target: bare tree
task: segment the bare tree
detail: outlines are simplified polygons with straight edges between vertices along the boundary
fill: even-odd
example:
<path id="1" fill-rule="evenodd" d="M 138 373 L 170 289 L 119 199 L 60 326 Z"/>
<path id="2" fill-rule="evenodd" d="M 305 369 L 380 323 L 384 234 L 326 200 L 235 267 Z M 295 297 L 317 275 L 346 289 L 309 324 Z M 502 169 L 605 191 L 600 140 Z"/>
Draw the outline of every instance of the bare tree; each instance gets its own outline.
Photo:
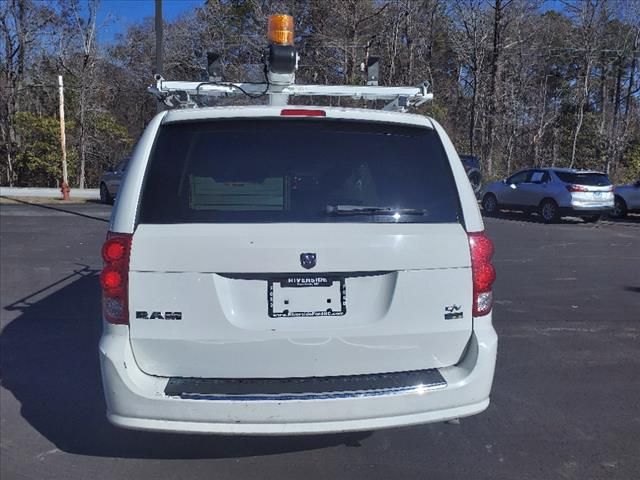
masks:
<path id="1" fill-rule="evenodd" d="M 471 89 L 471 96 L 468 121 L 468 135 L 469 149 L 472 155 L 476 153 L 476 128 L 478 120 L 478 114 L 483 86 L 483 74 L 487 53 L 487 43 L 490 33 L 490 28 L 482 0 L 459 0 L 453 4 L 451 15 L 457 28 L 452 35 L 453 44 L 459 61 L 459 73 L 460 81 Z"/>
<path id="2" fill-rule="evenodd" d="M 21 96 L 26 95 L 25 78 L 28 65 L 33 59 L 33 53 L 39 50 L 45 36 L 49 33 L 49 28 L 56 24 L 57 18 L 54 11 L 47 5 L 34 2 L 30 0 L 11 0 L 0 3 L 0 89 L 2 93 L 0 97 L 0 134 L 4 148 L 5 165 L 4 169 L 7 184 L 13 185 L 15 178 L 13 159 L 15 150 L 16 138 L 14 119 L 21 106 Z"/>
<path id="3" fill-rule="evenodd" d="M 580 57 L 581 67 L 576 84 L 576 123 L 574 131 L 569 165 L 572 169 L 575 163 L 578 139 L 584 120 L 585 106 L 589 98 L 589 81 L 596 53 L 599 47 L 598 43 L 600 28 L 604 19 L 601 14 L 603 10 L 603 0 L 587 0 L 576 4 L 567 3 L 565 8 L 576 16 L 578 24 L 577 35 L 577 44 L 581 47 L 577 50 L 583 53 Z"/>
<path id="4" fill-rule="evenodd" d="M 89 0 L 85 16 L 81 10 L 78 0 L 72 0 L 64 6 L 69 18 L 65 33 L 61 40 L 61 48 L 59 60 L 63 72 L 71 76 L 78 91 L 77 123 L 78 129 L 78 145 L 80 164 L 78 179 L 78 185 L 80 189 L 84 189 L 86 180 L 86 167 L 90 140 L 88 116 L 95 107 L 93 99 L 97 82 L 97 68 L 98 54 L 96 42 L 96 25 L 99 0 Z"/>

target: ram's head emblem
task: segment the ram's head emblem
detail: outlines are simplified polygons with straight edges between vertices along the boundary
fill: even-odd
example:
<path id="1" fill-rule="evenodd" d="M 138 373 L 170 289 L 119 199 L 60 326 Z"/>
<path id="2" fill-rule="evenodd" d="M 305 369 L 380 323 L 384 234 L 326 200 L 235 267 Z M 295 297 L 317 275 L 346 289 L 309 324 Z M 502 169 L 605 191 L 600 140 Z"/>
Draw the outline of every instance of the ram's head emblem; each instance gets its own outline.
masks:
<path id="1" fill-rule="evenodd" d="M 317 258 L 315 253 L 301 253 L 300 256 L 300 263 L 302 267 L 306 269 L 310 269 L 316 266 L 316 258 Z"/>

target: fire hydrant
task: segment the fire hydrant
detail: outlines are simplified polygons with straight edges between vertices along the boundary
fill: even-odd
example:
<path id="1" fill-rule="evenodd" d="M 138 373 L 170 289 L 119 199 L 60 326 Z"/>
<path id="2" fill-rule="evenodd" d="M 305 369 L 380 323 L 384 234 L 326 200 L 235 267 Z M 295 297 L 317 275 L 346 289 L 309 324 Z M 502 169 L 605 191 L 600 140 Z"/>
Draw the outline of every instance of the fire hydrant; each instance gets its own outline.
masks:
<path id="1" fill-rule="evenodd" d="M 65 200 L 69 200 L 70 198 L 70 190 L 69 186 L 66 182 L 62 181 L 60 190 L 62 194 L 62 199 Z"/>

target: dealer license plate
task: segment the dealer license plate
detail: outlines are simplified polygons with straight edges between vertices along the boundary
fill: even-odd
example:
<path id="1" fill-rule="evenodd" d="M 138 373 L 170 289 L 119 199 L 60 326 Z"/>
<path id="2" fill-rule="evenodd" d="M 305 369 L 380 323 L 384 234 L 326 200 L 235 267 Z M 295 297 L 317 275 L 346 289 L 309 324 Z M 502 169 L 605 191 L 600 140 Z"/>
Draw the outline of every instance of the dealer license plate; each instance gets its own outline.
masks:
<path id="1" fill-rule="evenodd" d="M 284 317 L 340 316 L 346 314 L 346 287 L 344 278 L 319 275 L 314 276 L 292 275 L 274 279 L 268 281 L 268 315 L 273 318 Z"/>

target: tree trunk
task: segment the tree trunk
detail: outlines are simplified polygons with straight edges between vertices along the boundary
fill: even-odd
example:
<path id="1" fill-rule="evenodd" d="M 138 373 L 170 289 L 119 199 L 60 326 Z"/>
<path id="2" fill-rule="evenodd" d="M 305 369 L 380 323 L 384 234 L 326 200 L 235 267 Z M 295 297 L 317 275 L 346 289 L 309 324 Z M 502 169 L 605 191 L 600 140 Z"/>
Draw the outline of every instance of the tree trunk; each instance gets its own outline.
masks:
<path id="1" fill-rule="evenodd" d="M 624 129 L 626 133 L 629 123 L 629 115 L 633 93 L 634 80 L 636 72 L 637 67 L 638 53 L 638 48 L 640 48 L 640 28 L 638 28 L 636 34 L 632 50 L 632 62 L 630 67 L 629 82 L 625 102 Z"/>
<path id="2" fill-rule="evenodd" d="M 10 148 L 9 148 L 7 144 L 6 149 L 6 153 L 7 171 L 6 169 L 7 182 L 8 186 L 12 187 L 14 186 L 13 181 L 13 167 Z"/>
<path id="3" fill-rule="evenodd" d="M 603 54 L 601 57 L 600 74 L 600 92 L 599 90 L 601 112 L 599 130 L 599 140 L 596 146 L 596 155 L 600 157 L 600 161 L 603 166 L 603 170 L 609 175 L 610 163 L 608 138 L 605 138 L 605 131 L 607 116 L 607 86 L 606 84 L 609 67 Z M 605 144 L 603 149 L 603 143 Z"/>
<path id="4" fill-rule="evenodd" d="M 588 93 L 588 80 L 589 78 L 591 65 L 589 60 L 587 60 L 586 69 L 585 67 L 584 83 L 580 93 L 580 98 L 578 110 L 577 115 L 577 121 L 572 144 L 572 150 L 570 164 L 570 168 L 573 168 L 575 163 L 575 157 L 578 137 L 580 133 L 582 126 L 584 118 L 584 107 L 587 99 Z"/>
<path id="5" fill-rule="evenodd" d="M 542 165 L 540 154 L 540 147 L 544 133 L 545 127 L 545 121 L 547 101 L 547 89 L 548 75 L 545 75 L 544 84 L 542 94 L 542 102 L 543 100 L 542 108 L 540 116 L 540 123 L 537 132 L 534 136 L 533 140 L 534 152 L 534 165 L 538 167 Z"/>
<path id="6" fill-rule="evenodd" d="M 478 95 L 478 76 L 474 69 L 473 80 L 473 89 L 470 112 L 469 129 L 469 135 L 470 151 L 471 155 L 475 155 L 475 138 L 476 116 L 476 110 Z"/>
<path id="7" fill-rule="evenodd" d="M 81 85 L 80 104 L 80 109 L 79 124 L 80 132 L 79 139 L 80 161 L 80 170 L 78 180 L 79 189 L 84 189 L 85 187 L 86 154 L 86 131 L 85 118 L 86 102 L 84 81 Z"/>
<path id="8" fill-rule="evenodd" d="M 494 158 L 493 160 L 495 118 L 497 110 L 498 80 L 499 72 L 499 66 L 501 47 L 501 29 L 503 10 L 502 0 L 495 0 L 494 9 L 494 24 L 493 47 L 489 93 L 489 111 L 487 127 L 487 140 L 488 144 L 486 157 L 487 167 L 489 175 L 493 174 Z"/>
<path id="9" fill-rule="evenodd" d="M 616 80 L 614 94 L 612 120 L 607 139 L 606 168 L 607 174 L 609 174 L 612 166 L 615 172 L 618 160 L 618 146 L 619 142 L 618 135 L 618 119 L 620 110 L 623 69 L 623 57 L 619 56 L 616 63 Z"/>

